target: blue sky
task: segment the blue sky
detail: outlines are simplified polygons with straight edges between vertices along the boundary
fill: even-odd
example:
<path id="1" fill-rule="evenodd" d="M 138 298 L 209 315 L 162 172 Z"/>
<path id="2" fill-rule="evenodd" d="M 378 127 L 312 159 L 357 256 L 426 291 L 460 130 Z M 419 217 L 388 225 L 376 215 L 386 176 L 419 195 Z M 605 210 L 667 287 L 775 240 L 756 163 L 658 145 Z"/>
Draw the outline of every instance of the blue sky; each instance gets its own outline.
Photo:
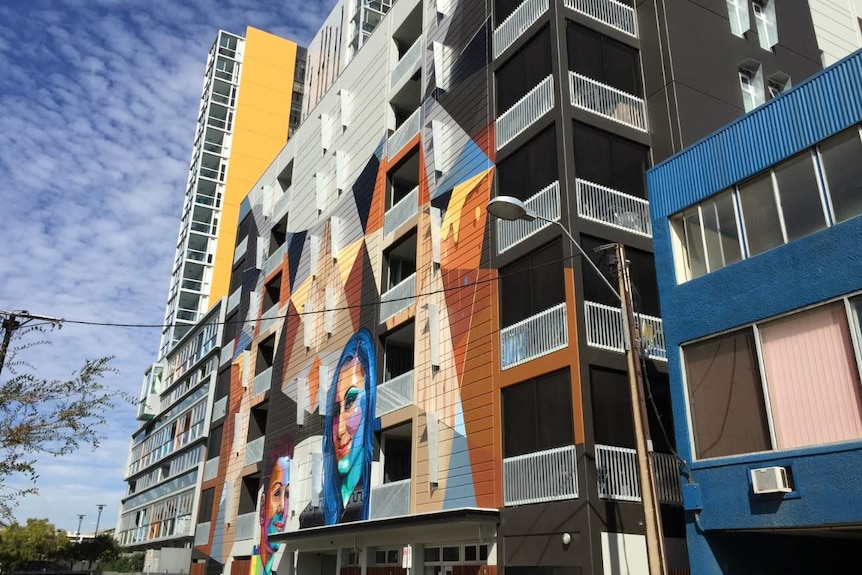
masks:
<path id="1" fill-rule="evenodd" d="M 34 313 L 71 319 L 120 323 L 157 323 L 162 322 L 207 52 L 219 28 L 243 35 L 247 24 L 307 44 L 336 0 L 10 0 L 0 3 L 0 246 L 0 309 L 25 309 Z M 86 514 L 81 531 L 93 531 L 98 503 L 107 504 L 99 527 L 112 527 L 116 522 L 130 435 L 135 425 L 133 406 L 123 406 L 114 413 L 103 445 L 96 453 L 86 450 L 69 457 L 43 459 L 38 467 L 40 495 L 22 500 L 15 517 L 47 517 L 59 528 L 76 529 L 78 514 Z M 68 325 L 50 335 L 53 344 L 28 357 L 43 378 L 65 378 L 86 359 L 115 354 L 119 375 L 109 377 L 107 382 L 137 396 L 145 368 L 156 358 L 160 330 Z"/>

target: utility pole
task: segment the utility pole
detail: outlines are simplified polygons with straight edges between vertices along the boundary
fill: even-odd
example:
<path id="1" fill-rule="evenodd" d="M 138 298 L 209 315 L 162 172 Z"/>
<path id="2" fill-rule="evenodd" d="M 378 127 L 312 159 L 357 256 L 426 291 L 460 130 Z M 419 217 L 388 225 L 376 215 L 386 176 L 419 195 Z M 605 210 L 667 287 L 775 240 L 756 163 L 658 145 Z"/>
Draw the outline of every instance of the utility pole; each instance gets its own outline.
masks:
<path id="1" fill-rule="evenodd" d="M 63 320 L 64 319 L 60 318 L 31 314 L 26 311 L 6 311 L 0 310 L 0 314 L 3 318 L 2 325 L 4 332 L 2 340 L 0 344 L 0 373 L 2 373 L 11 339 L 14 331 L 34 320 L 40 320 L 48 322 L 61 329 Z M 19 322 L 19 317 L 23 320 Z"/>
<path id="2" fill-rule="evenodd" d="M 653 460 L 647 446 L 651 444 L 643 382 L 643 374 L 641 369 L 639 328 L 634 316 L 630 273 L 624 245 L 618 243 L 616 247 L 617 271 L 621 299 L 627 362 L 632 408 L 633 423 L 636 446 L 636 451 L 645 521 L 646 541 L 650 575 L 666 575 L 667 571 L 659 500 L 655 486 Z"/>
<path id="3" fill-rule="evenodd" d="M 81 525 L 83 520 L 86 515 L 80 514 L 78 516 L 79 521 L 77 531 L 78 539 L 78 543 L 81 543 L 82 539 L 81 532 Z"/>
<path id="4" fill-rule="evenodd" d="M 100 517 L 104 508 L 106 507 L 106 504 L 97 504 L 97 507 L 98 511 L 94 537 L 98 537 L 99 525 L 100 521 Z"/>

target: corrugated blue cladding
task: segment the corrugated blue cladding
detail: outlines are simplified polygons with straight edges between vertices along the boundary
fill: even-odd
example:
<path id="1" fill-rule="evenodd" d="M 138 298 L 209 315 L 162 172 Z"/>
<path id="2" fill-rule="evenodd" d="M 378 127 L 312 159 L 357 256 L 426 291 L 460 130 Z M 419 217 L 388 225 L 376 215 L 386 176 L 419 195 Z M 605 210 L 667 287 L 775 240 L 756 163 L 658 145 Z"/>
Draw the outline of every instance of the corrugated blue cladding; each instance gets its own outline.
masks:
<path id="1" fill-rule="evenodd" d="M 664 218 L 765 169 L 837 132 L 862 121 L 862 51 L 858 51 L 775 99 L 651 169 L 647 174 L 651 213 L 654 220 Z"/>

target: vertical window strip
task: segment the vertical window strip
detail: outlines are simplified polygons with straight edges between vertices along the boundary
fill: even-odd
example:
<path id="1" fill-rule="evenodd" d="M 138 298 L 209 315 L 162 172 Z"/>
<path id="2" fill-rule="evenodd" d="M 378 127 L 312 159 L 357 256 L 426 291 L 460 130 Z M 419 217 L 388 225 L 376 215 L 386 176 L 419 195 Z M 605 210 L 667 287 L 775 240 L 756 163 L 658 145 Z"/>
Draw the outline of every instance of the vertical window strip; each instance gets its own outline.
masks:
<path id="1" fill-rule="evenodd" d="M 831 197 L 828 191 L 828 184 L 826 178 L 825 172 L 819 146 L 816 146 L 812 152 L 814 160 L 815 171 L 817 176 L 818 184 L 821 197 L 825 207 L 827 222 L 827 228 L 835 224 L 834 214 Z"/>
<path id="2" fill-rule="evenodd" d="M 777 178 L 774 169 L 769 169 L 770 179 L 772 185 L 772 189 L 782 235 L 783 245 L 788 243 L 788 236 L 785 219 L 784 220 L 783 208 L 778 188 Z"/>
<path id="3" fill-rule="evenodd" d="M 727 0 L 728 16 L 730 24 L 731 32 L 738 37 L 743 37 L 743 34 L 750 29 L 750 23 L 748 7 L 748 0 Z"/>

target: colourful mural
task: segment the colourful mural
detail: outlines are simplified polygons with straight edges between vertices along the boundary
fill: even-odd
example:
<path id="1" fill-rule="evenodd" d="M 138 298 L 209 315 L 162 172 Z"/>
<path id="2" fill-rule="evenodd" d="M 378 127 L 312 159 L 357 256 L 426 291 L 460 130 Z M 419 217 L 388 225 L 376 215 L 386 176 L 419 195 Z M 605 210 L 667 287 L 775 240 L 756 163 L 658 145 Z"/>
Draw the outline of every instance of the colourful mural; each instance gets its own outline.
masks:
<path id="1" fill-rule="evenodd" d="M 282 532 L 285 528 L 285 518 L 290 516 L 290 471 L 291 457 L 286 456 L 277 456 L 261 491 L 259 506 L 260 528 L 260 544 L 253 549 L 252 556 L 252 575 L 272 575 L 274 557 L 279 548 L 279 544 L 269 542 L 269 535 Z"/>

